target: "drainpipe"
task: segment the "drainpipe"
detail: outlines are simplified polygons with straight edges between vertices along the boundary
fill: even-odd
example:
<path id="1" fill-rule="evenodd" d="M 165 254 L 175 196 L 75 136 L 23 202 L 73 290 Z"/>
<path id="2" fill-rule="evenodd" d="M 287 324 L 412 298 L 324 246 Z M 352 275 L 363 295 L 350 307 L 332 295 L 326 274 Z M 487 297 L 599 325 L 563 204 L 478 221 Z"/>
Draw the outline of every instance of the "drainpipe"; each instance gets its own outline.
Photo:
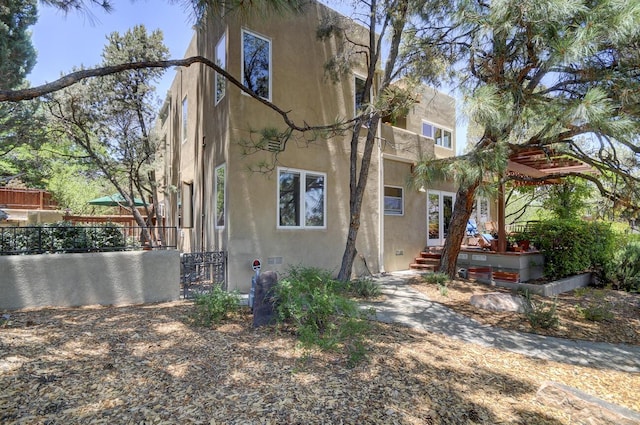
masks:
<path id="1" fill-rule="evenodd" d="M 206 140 L 206 136 L 202 136 L 201 157 L 201 182 L 200 186 L 201 192 L 201 202 L 200 206 L 201 216 L 201 252 L 205 252 L 204 236 L 205 234 L 205 219 L 206 217 L 204 205 L 205 205 L 205 156 Z"/>
<path id="2" fill-rule="evenodd" d="M 378 150 L 378 208 L 379 212 L 378 229 L 378 253 L 379 273 L 385 273 L 384 262 L 384 165 L 382 153 L 383 149 L 381 130 L 381 120 L 378 120 L 377 130 Z"/>

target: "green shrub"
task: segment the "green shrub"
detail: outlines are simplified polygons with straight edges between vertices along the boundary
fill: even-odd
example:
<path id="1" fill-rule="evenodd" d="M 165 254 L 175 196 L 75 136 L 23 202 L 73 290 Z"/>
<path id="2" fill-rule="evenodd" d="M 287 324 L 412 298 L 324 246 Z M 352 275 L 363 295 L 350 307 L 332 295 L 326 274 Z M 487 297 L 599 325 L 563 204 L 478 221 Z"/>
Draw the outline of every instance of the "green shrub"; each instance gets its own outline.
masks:
<path id="1" fill-rule="evenodd" d="M 111 249 L 124 248 L 125 242 L 122 229 L 113 223 L 95 224 L 90 227 L 76 226 L 70 222 L 62 221 L 57 223 L 45 224 L 39 224 L 34 226 L 12 229 L 5 234 L 0 242 L 0 250 L 4 251 L 33 252 L 58 252 L 81 251 L 91 251 L 97 249 Z"/>
<path id="2" fill-rule="evenodd" d="M 363 320 L 365 315 L 354 301 L 344 296 L 345 286 L 331 277 L 330 272 L 312 267 L 292 267 L 278 283 L 275 288 L 275 301 L 278 318 L 281 323 L 287 322 L 295 328 L 299 340 L 304 348 L 309 348 L 315 346 L 325 350 L 334 350 L 341 347 L 347 352 L 349 365 L 364 357 L 364 348 L 363 335 L 368 331 L 368 323 Z"/>
<path id="3" fill-rule="evenodd" d="M 545 261 L 544 269 L 546 277 L 554 279 L 589 271 L 593 272 L 600 276 L 605 276 L 608 272 L 616 243 L 615 235 L 608 224 L 597 222 L 587 222 L 579 220 L 565 220 L 555 219 L 545 221 L 537 224 L 531 234 L 531 241 L 543 253 Z"/>
<path id="4" fill-rule="evenodd" d="M 556 328 L 560 322 L 557 314 L 557 300 L 554 298 L 552 302 L 543 302 L 545 301 L 537 302 L 532 299 L 530 294 L 527 290 L 524 297 L 525 315 L 530 324 L 533 329 L 540 328 L 545 329 Z"/>
<path id="5" fill-rule="evenodd" d="M 381 291 L 380 287 L 373 279 L 369 278 L 360 278 L 355 280 L 350 281 L 343 285 L 344 292 L 348 295 L 358 298 L 362 298 L 366 299 L 373 298 L 377 297 L 381 295 Z"/>
<path id="6" fill-rule="evenodd" d="M 445 273 L 439 272 L 435 272 L 433 273 L 428 273 L 424 275 L 423 276 L 423 280 L 428 283 L 432 284 L 436 284 L 440 286 L 445 285 L 450 281 L 450 280 L 449 276 Z"/>
<path id="7" fill-rule="evenodd" d="M 589 321 L 598 322 L 611 319 L 615 316 L 613 314 L 607 307 L 590 305 L 586 307 L 576 306 L 576 311 L 585 319 Z"/>
<path id="8" fill-rule="evenodd" d="M 625 245 L 614 254 L 611 267 L 608 274 L 609 281 L 614 287 L 631 292 L 640 292 L 640 242 L 632 242 Z"/>
<path id="9" fill-rule="evenodd" d="M 199 326 L 208 326 L 219 323 L 225 319 L 233 312 L 238 310 L 240 303 L 240 296 L 236 291 L 232 292 L 226 292 L 220 285 L 215 285 L 209 293 L 200 294 L 196 295 L 194 302 L 194 310 L 191 316 L 193 323 Z"/>

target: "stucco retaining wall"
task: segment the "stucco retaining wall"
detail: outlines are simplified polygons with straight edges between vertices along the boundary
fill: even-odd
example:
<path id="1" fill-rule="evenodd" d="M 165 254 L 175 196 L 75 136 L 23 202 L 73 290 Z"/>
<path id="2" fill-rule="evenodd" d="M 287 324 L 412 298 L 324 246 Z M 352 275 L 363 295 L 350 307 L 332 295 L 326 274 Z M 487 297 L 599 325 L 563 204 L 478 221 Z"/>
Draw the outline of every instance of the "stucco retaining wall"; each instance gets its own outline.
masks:
<path id="1" fill-rule="evenodd" d="M 64 254 L 16 256 L 0 256 L 0 310 L 50 306 L 117 305 L 159 302 L 179 299 L 180 260 L 178 250 Z"/>
<path id="2" fill-rule="evenodd" d="M 568 292 L 581 287 L 587 287 L 591 283 L 592 277 L 591 273 L 585 273 L 579 275 L 573 276 L 545 284 L 538 284 L 516 283 L 500 281 L 494 281 L 495 285 L 515 290 L 524 290 L 547 297 L 552 297 L 564 292 Z"/>

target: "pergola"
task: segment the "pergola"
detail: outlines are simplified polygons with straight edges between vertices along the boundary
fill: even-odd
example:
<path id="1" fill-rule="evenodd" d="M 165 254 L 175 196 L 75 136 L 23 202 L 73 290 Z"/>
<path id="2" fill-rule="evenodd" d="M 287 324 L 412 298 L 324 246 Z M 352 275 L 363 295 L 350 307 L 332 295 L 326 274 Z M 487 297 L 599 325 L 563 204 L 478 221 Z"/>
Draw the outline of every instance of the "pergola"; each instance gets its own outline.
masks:
<path id="1" fill-rule="evenodd" d="M 548 148 L 540 148 L 534 147 L 520 150 L 512 154 L 509 158 L 506 174 L 526 178 L 521 180 L 514 179 L 515 184 L 520 186 L 558 184 L 561 180 L 558 175 L 569 173 L 590 172 L 595 171 L 592 167 L 583 162 Z M 506 235 L 504 186 L 501 182 L 499 189 L 498 196 L 498 253 L 506 252 Z"/>

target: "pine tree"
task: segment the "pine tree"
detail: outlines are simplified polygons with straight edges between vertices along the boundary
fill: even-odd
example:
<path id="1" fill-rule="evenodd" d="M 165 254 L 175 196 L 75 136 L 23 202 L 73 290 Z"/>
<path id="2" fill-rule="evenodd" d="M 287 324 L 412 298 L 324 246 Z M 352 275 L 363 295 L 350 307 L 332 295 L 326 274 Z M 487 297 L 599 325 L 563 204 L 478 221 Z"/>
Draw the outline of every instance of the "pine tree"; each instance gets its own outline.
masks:
<path id="1" fill-rule="evenodd" d="M 525 148 L 551 149 L 591 165 L 599 174 L 560 172 L 550 178 L 571 175 L 593 182 L 604 196 L 627 205 L 639 203 L 637 163 L 640 149 L 638 138 L 640 131 L 640 3 L 634 0 L 505 0 L 486 3 L 468 0 L 458 2 L 448 36 L 450 45 L 458 51 L 460 60 L 456 67 L 460 72 L 469 118 L 485 129 L 481 136 L 455 167 L 465 178 L 461 179 L 448 237 L 443 252 L 440 270 L 452 276 L 476 190 L 486 184 L 501 185 L 508 179 L 517 177 L 504 175 L 508 158 L 513 153 Z M 624 184 L 624 200 L 617 188 Z"/>
<path id="2" fill-rule="evenodd" d="M 37 22 L 37 9 L 36 0 L 6 0 L 0 7 L 0 90 L 12 89 L 20 85 L 36 63 L 36 52 L 31 41 L 31 34 L 28 28 Z"/>

